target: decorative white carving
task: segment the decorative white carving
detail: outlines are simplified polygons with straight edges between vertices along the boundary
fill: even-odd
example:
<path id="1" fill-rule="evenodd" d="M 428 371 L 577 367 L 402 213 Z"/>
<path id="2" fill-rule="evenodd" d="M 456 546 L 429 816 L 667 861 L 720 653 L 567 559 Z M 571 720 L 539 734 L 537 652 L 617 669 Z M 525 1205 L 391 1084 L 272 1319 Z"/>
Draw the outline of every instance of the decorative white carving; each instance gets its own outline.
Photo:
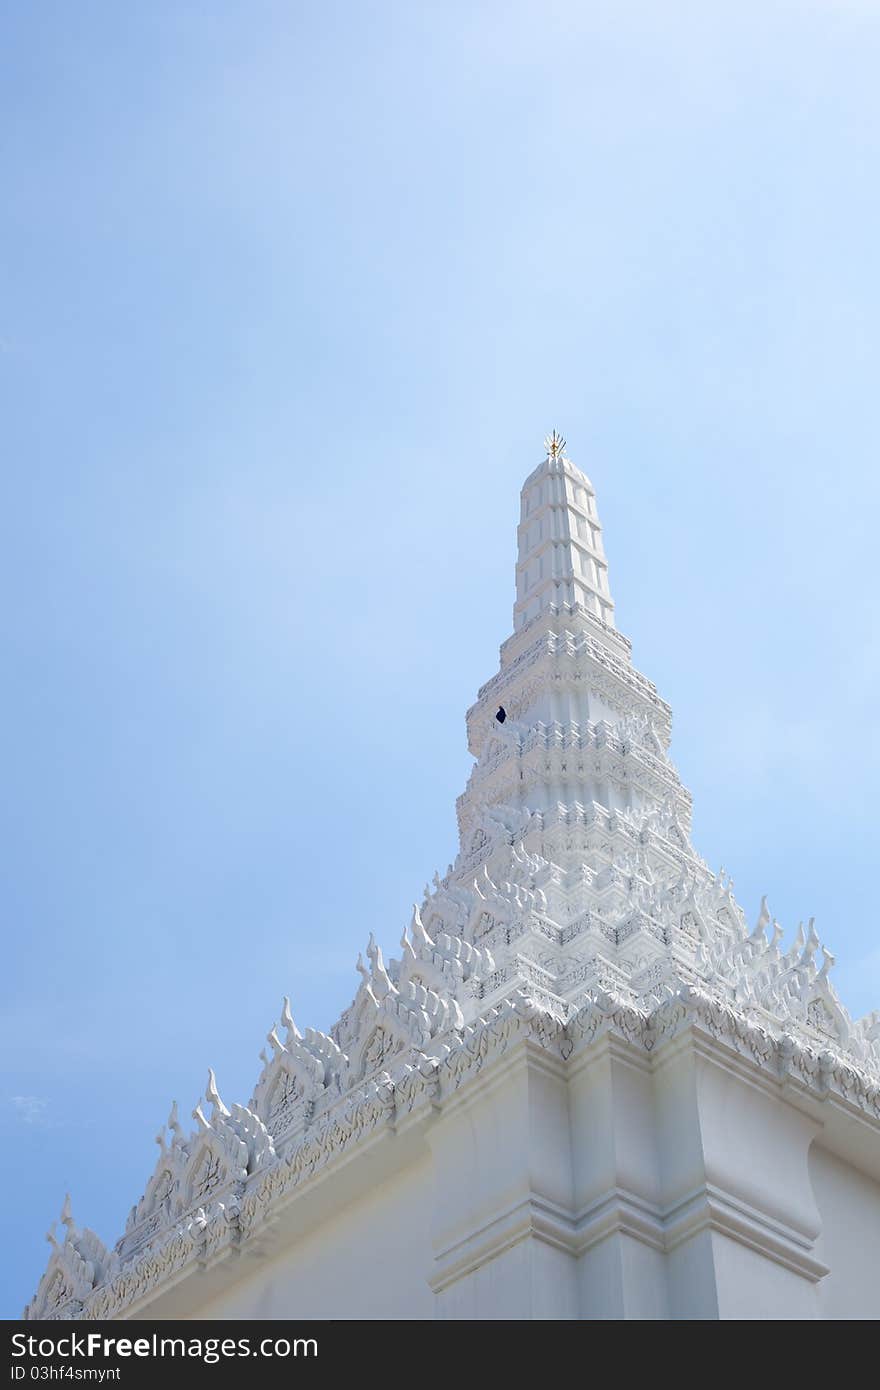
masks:
<path id="1" fill-rule="evenodd" d="M 53 1222 L 46 1237 L 52 1248 L 52 1253 L 34 1298 L 25 1313 L 26 1317 L 36 1319 L 81 1316 L 84 1305 L 95 1289 L 115 1277 L 120 1266 L 116 1253 L 108 1251 L 98 1236 L 87 1228 L 81 1230 L 73 1220 L 69 1193 L 65 1198 L 60 1217 L 64 1230 L 63 1241 L 57 1238 L 57 1223 Z"/>

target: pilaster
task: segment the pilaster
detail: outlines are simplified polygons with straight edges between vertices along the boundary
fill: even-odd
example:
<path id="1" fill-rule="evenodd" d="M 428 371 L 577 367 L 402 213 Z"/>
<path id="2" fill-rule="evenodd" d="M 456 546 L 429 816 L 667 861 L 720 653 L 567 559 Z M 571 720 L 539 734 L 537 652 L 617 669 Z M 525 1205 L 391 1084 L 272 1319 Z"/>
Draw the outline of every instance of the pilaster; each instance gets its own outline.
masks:
<path id="1" fill-rule="evenodd" d="M 572 1243 L 571 1151 L 565 1070 L 561 1061 L 525 1040 L 477 1083 L 447 1105 L 428 1134 L 434 1162 L 433 1229 L 435 1264 L 429 1281 L 436 1295 L 436 1315 L 443 1319 L 568 1319 L 579 1317 L 576 1259 Z"/>
<path id="2" fill-rule="evenodd" d="M 816 1284 L 828 1272 L 816 1249 L 822 1222 L 809 1179 L 808 1153 L 821 1125 L 800 1107 L 793 1093 L 691 1032 L 671 1043 L 656 1060 L 654 1104 L 671 1318 L 804 1319 L 817 1317 Z"/>

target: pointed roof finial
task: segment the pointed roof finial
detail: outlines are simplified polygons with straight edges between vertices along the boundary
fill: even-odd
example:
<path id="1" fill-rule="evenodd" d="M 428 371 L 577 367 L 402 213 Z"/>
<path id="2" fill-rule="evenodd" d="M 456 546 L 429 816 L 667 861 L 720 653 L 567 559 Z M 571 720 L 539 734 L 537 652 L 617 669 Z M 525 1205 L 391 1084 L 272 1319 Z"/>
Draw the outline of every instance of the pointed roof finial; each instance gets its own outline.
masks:
<path id="1" fill-rule="evenodd" d="M 546 450 L 548 459 L 552 460 L 563 457 L 566 446 L 566 441 L 562 435 L 554 428 L 550 434 L 544 439 L 544 446 Z"/>

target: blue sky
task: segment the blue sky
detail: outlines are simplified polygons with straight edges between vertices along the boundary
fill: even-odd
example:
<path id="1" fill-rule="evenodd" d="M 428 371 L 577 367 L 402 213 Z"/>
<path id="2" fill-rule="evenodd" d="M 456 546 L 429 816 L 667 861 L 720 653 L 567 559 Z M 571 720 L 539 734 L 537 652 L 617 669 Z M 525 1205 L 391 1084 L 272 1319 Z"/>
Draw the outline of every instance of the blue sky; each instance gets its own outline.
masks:
<path id="1" fill-rule="evenodd" d="M 788 932 L 810 914 L 838 959 L 837 985 L 856 1014 L 880 1005 L 880 955 L 874 901 L 878 678 L 877 615 L 880 11 L 873 0 L 722 4 L 424 3 L 45 3 L 2 7 L 0 379 L 3 425 L 2 836 L 5 936 L 0 1104 L 8 1215 L 1 1312 L 13 1317 L 30 1296 L 49 1253 L 42 1236 L 69 1187 L 77 1219 L 113 1240 L 155 1163 L 154 1137 L 175 1096 L 187 1116 L 212 1065 L 225 1098 L 248 1100 L 265 1034 L 289 991 L 298 1021 L 328 1027 L 355 992 L 354 958 L 371 930 L 392 949 L 424 881 L 455 854 L 454 800 L 468 773 L 463 716 L 510 629 L 518 490 L 554 424 L 596 485 L 620 626 L 675 713 L 673 754 L 695 798 L 694 842 L 711 864 L 725 863 L 751 916 L 763 891 Z"/>

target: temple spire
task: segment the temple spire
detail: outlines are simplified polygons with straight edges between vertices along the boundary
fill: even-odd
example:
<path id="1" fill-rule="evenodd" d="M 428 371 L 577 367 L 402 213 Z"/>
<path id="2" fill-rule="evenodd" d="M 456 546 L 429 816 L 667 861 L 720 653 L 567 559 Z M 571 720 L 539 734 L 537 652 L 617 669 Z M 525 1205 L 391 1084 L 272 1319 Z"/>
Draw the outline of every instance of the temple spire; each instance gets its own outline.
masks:
<path id="1" fill-rule="evenodd" d="M 588 477 L 565 455 L 566 441 L 555 428 L 545 439 L 546 458 L 528 478 L 522 490 L 516 574 L 515 630 L 523 628 L 543 613 L 585 610 L 609 626 L 614 626 L 614 606 L 609 587 L 607 566 L 593 488 Z"/>

